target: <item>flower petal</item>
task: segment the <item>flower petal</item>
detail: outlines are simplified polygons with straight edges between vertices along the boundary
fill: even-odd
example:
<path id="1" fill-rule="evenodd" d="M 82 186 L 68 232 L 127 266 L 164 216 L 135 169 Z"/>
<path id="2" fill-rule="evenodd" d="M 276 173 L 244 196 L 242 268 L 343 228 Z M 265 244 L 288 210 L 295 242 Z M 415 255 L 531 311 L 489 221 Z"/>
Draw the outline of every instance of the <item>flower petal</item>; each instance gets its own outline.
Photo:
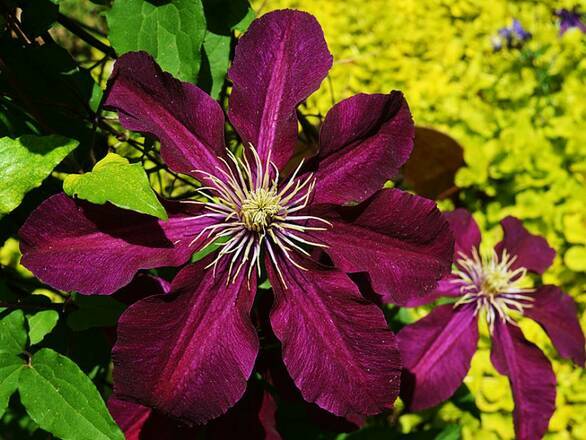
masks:
<path id="1" fill-rule="evenodd" d="M 249 287 L 245 276 L 241 274 L 234 282 L 226 283 L 224 263 L 218 266 L 218 275 L 214 277 L 213 271 L 204 269 L 208 259 L 183 269 L 172 282 L 172 294 L 149 297 L 134 304 L 120 317 L 117 342 L 113 350 L 115 392 L 122 398 L 136 401 L 173 417 L 197 424 L 202 424 L 224 413 L 240 399 L 246 390 L 247 381 L 252 371 L 258 350 L 258 339 L 249 318 L 256 287 L 256 280 L 252 278 Z"/>
<path id="2" fill-rule="evenodd" d="M 418 411 L 432 407 L 450 398 L 461 384 L 470 367 L 471 359 L 476 350 L 478 339 L 478 327 L 473 307 L 468 305 L 455 308 L 450 303 L 435 308 L 431 313 L 422 319 L 401 329 L 397 335 L 404 367 L 404 372 L 401 387 L 401 398 L 410 410 Z"/>
<path id="3" fill-rule="evenodd" d="M 481 241 L 481 234 L 478 226 L 471 213 L 465 209 L 459 208 L 445 214 L 447 220 L 454 235 L 455 243 L 454 253 L 456 258 L 458 258 L 460 253 L 466 256 L 471 256 L 473 248 L 479 248 Z"/>
<path id="4" fill-rule="evenodd" d="M 126 440 L 139 440 L 143 426 L 151 415 L 152 410 L 141 405 L 111 397 L 108 401 L 108 408 L 114 419 L 125 435 Z"/>
<path id="5" fill-rule="evenodd" d="M 224 131 L 224 114 L 219 104 L 195 85 L 177 80 L 167 73 L 162 71 L 151 56 L 144 52 L 131 52 L 121 56 L 116 62 L 109 83 L 109 87 L 104 105 L 107 108 L 118 111 L 121 124 L 127 129 L 148 133 L 157 137 L 161 142 L 161 156 L 170 168 L 181 173 L 191 174 L 196 169 L 216 174 L 215 167 L 220 164 L 218 157 L 225 156 Z"/>
<path id="6" fill-rule="evenodd" d="M 74 290 L 86 294 L 109 294 L 129 283 L 138 270 L 166 266 L 178 266 L 186 262 L 194 252 L 198 250 L 197 243 L 190 247 L 191 240 L 210 222 L 207 218 L 194 219 L 201 209 L 181 203 L 165 203 L 170 220 L 164 221 L 145 215 L 107 205 L 102 206 L 74 200 L 63 194 L 57 194 L 44 201 L 29 217 L 19 232 L 23 256 L 22 264 L 33 272 L 39 279 L 57 289 L 68 291 Z"/>
<path id="7" fill-rule="evenodd" d="M 276 297 L 270 319 L 275 334 L 282 344 L 283 359 L 289 373 L 305 399 L 339 416 L 376 414 L 391 406 L 399 391 L 400 359 L 394 335 L 387 327 L 382 311 L 362 297 L 357 288 L 344 273 L 334 270 L 323 268 L 312 262 L 303 262 L 309 270 L 303 271 L 286 262 L 282 257 L 277 256 L 277 263 L 288 288 L 284 288 L 273 264 L 267 260 L 267 271 Z"/>
<path id="8" fill-rule="evenodd" d="M 540 274 L 550 267 L 556 254 L 543 237 L 529 233 L 520 220 L 514 217 L 509 216 L 502 220 L 501 224 L 504 234 L 503 240 L 495 246 L 495 251 L 500 255 L 505 249 L 511 255 L 517 257 L 511 267 L 514 269 L 521 267 Z"/>
<path id="9" fill-rule="evenodd" d="M 331 222 L 334 226 L 324 231 L 312 233 L 314 237 L 329 246 L 326 250 L 338 268 L 349 273 L 365 272 L 369 274 L 374 291 L 383 296 L 384 301 L 403 305 L 415 297 L 422 296 L 434 288 L 438 280 L 450 272 L 453 252 L 453 238 L 447 222 L 434 203 L 430 200 L 393 189 L 379 191 L 369 200 L 357 208 L 358 215 L 352 220 L 332 209 L 323 213 L 316 213 Z"/>
<path id="10" fill-rule="evenodd" d="M 461 283 L 452 282 L 458 278 L 453 275 L 449 275 L 439 280 L 435 289 L 425 295 L 414 297 L 405 302 L 404 306 L 409 307 L 416 307 L 429 304 L 443 297 L 458 297 L 462 295 L 461 290 Z"/>
<path id="11" fill-rule="evenodd" d="M 501 320 L 496 320 L 493 336 L 493 344 L 491 354 L 492 363 L 500 374 L 508 376 L 512 391 L 515 404 L 514 417 L 516 438 L 520 440 L 533 440 L 541 439 L 547 430 L 549 421 L 555 409 L 556 379 L 549 361 L 537 346 L 525 339 L 522 332 L 518 327 L 505 323 Z"/>
<path id="12" fill-rule="evenodd" d="M 265 440 L 281 440 L 282 438 L 280 434 L 277 430 L 277 422 L 276 418 L 277 408 L 277 404 L 274 398 L 269 392 L 265 391 L 263 394 L 263 398 L 259 414 L 259 419 L 265 432 Z"/>
<path id="13" fill-rule="evenodd" d="M 382 188 L 385 182 L 398 173 L 399 169 L 407 160 L 413 148 L 414 136 L 414 125 L 409 108 L 401 92 L 394 91 L 389 94 L 359 94 L 338 103 L 327 114 L 320 132 L 320 148 L 317 162 L 315 197 L 314 203 L 355 204 L 363 201 Z"/>
<path id="14" fill-rule="evenodd" d="M 578 312 L 576 304 L 572 298 L 556 286 L 551 285 L 547 285 L 539 288 L 532 297 L 535 299 L 531 307 L 524 310 L 524 315 L 534 320 L 540 324 L 548 334 L 559 353 L 562 357 L 570 359 L 578 365 L 583 367 L 586 361 L 585 346 L 585 338 L 578 320 Z"/>
<path id="15" fill-rule="evenodd" d="M 245 143 L 253 143 L 264 163 L 269 155 L 281 170 L 293 154 L 297 136 L 297 125 L 296 106 L 317 89 L 332 65 L 332 57 L 329 52 L 320 26 L 314 17 L 304 12 L 288 10 L 269 12 L 253 22 L 247 32 L 240 39 L 237 45 L 234 60 L 228 76 L 233 81 L 233 90 L 230 97 L 229 118 Z"/>
<path id="16" fill-rule="evenodd" d="M 131 282 L 113 294 L 113 298 L 126 304 L 129 305 L 149 296 L 169 293 L 171 287 L 169 282 L 162 278 L 145 273 L 138 273 Z"/>

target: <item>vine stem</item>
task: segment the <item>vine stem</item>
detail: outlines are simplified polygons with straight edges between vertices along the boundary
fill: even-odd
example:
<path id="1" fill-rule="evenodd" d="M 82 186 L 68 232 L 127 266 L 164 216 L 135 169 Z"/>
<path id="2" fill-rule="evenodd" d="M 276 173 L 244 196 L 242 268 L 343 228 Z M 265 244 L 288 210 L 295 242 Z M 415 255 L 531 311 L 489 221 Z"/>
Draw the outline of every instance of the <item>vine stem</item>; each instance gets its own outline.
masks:
<path id="1" fill-rule="evenodd" d="M 168 168 L 165 164 L 158 160 L 158 158 L 150 154 L 145 149 L 140 143 L 134 140 L 129 138 L 122 132 L 116 129 L 102 119 L 101 118 L 98 122 L 99 127 L 107 131 L 118 139 L 129 143 L 133 147 L 139 151 L 143 154 L 150 160 L 173 176 L 173 177 L 194 188 L 199 188 L 199 186 L 193 183 L 193 182 L 170 170 Z"/>
<path id="2" fill-rule="evenodd" d="M 117 58 L 116 53 L 112 47 L 105 44 L 92 35 L 87 31 L 79 24 L 74 20 L 66 16 L 61 13 L 59 13 L 56 21 L 69 31 L 91 46 L 99 50 L 114 59 Z"/>
<path id="3" fill-rule="evenodd" d="M 39 304 L 12 303 L 0 301 L 0 308 L 4 308 L 12 310 L 16 310 L 20 309 L 27 310 L 49 310 L 64 311 L 67 306 L 67 302 L 61 303 Z"/>

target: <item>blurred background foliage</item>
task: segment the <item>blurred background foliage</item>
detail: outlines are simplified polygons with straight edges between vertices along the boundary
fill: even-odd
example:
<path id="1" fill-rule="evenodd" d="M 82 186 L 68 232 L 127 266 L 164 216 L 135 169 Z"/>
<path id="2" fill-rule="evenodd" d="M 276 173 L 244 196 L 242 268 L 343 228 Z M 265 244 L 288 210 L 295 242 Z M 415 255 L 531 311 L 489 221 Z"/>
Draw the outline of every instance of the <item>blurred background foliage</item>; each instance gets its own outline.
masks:
<path id="1" fill-rule="evenodd" d="M 335 61 L 329 77 L 307 103 L 309 113 L 324 115 L 333 103 L 357 93 L 385 93 L 392 89 L 402 90 L 410 104 L 416 124 L 437 129 L 454 138 L 463 147 L 465 164 L 456 175 L 456 184 L 460 189 L 454 198 L 440 203 L 447 210 L 455 204 L 470 208 L 483 230 L 487 247 L 500 239 L 499 220 L 508 215 L 518 216 L 531 231 L 544 235 L 558 253 L 554 266 L 544 275 L 544 282 L 560 285 L 578 301 L 582 326 L 586 328 L 586 121 L 586 34 L 575 28 L 560 36 L 556 10 L 560 8 L 586 10 L 586 1 L 430 0 L 344 0 L 257 0 L 252 3 L 261 12 L 285 7 L 305 10 L 315 15 L 322 26 Z M 462 438 L 509 439 L 514 437 L 511 413 L 513 405 L 507 379 L 496 372 L 489 361 L 489 343 L 485 332 L 465 383 L 473 394 L 480 413 L 479 419 L 450 403 L 427 413 L 402 415 L 399 420 L 404 433 L 424 424 L 433 425 L 441 421 L 463 423 Z M 540 327 L 527 320 L 520 324 L 527 337 L 541 347 L 553 362 L 558 381 L 557 409 L 550 423 L 550 439 L 586 439 L 586 373 L 558 357 Z M 493 49 L 493 40 L 500 28 L 511 26 L 513 19 L 518 20 L 532 38 L 511 48 Z M 423 316 L 427 311 L 421 307 L 403 318 L 407 321 Z"/>
<path id="2" fill-rule="evenodd" d="M 459 168 L 450 187 L 442 188 L 440 205 L 446 210 L 461 205 L 471 210 L 482 228 L 486 247 L 500 240 L 499 220 L 508 215 L 520 217 L 531 231 L 544 235 L 558 253 L 553 267 L 544 276 L 544 282 L 560 285 L 577 300 L 583 326 L 586 330 L 586 78 L 586 35 L 575 28 L 560 36 L 556 9 L 577 7 L 586 12 L 586 0 L 539 1 L 407 0 L 253 0 L 252 5 L 258 15 L 284 7 L 306 10 L 318 17 L 335 60 L 327 80 L 302 108 L 307 120 L 317 125 L 333 103 L 357 93 L 375 93 L 398 89 L 404 91 L 418 126 L 439 130 L 455 140 L 441 139 L 441 155 L 437 150 L 441 138 L 419 129 L 417 143 L 435 149 L 429 162 L 445 160 Z M 26 114 L 6 95 L 0 98 L 0 130 L 3 136 L 15 137 L 24 133 L 43 134 L 52 129 L 80 141 L 80 146 L 40 188 L 28 194 L 20 208 L 0 220 L 0 266 L 14 271 L 32 293 L 49 298 L 54 303 L 75 303 L 75 313 L 85 312 L 98 320 L 96 326 L 111 326 L 120 312 L 117 304 L 99 303 L 101 312 L 77 298 L 65 297 L 38 282 L 18 262 L 18 244 L 13 234 L 34 205 L 61 188 L 64 174 L 88 171 L 109 149 L 144 165 L 154 190 L 168 198 L 189 193 L 191 183 L 166 172 L 156 160 L 157 143 L 120 129 L 112 115 L 105 114 L 98 132 L 93 119 L 113 63 L 105 12 L 110 10 L 111 0 L 47 0 L 33 27 L 25 30 L 32 33 L 48 31 L 58 45 L 43 48 L 27 58 L 9 44 L 0 48 L 24 84 L 28 72 L 41 68 L 48 80 L 27 82 L 35 87 L 25 91 L 34 98 L 37 115 Z M 417 414 L 405 414 L 399 401 L 392 414 L 373 419 L 364 430 L 339 436 L 346 439 L 389 438 L 388 422 L 413 438 L 447 438 L 513 439 L 512 413 L 513 404 L 506 377 L 498 375 L 489 361 L 489 341 L 485 332 L 463 388 L 445 405 Z M 522 321 L 521 326 L 527 337 L 541 347 L 552 361 L 558 380 L 557 409 L 550 423 L 549 439 L 586 439 L 586 373 L 558 357 L 545 334 L 535 323 Z M 74 327 L 70 318 L 67 325 L 81 344 L 93 344 L 95 354 L 68 353 L 106 396 L 110 389 L 108 345 L 91 330 Z M 253 17 L 238 10 L 237 19 L 226 15 L 228 23 L 209 21 L 203 48 L 210 54 L 228 50 L 234 39 L 217 29 L 227 27 L 238 35 Z M 230 88 L 215 80 L 227 69 L 227 60 L 214 63 L 205 55 L 200 62 L 209 77 L 198 76 L 198 84 L 223 101 Z M 495 38 L 503 27 L 510 27 L 515 18 L 532 37 L 495 51 Z M 42 433 L 17 405 L 4 416 L 3 423 L 20 433 Z M 388 311 L 393 325 L 401 326 L 427 314 L 428 307 Z M 407 167 L 402 185 L 420 192 Z M 291 432 L 301 432 L 301 420 L 290 414 Z M 305 438 L 334 438 L 323 433 L 302 431 Z M 61 321 L 51 343 L 65 333 Z M 81 23 L 86 31 L 91 44 L 79 37 Z M 189 76 L 194 72 L 177 65 L 177 73 Z M 77 71 L 62 46 L 83 69 Z M 65 84 L 76 83 L 76 96 Z M 463 151 L 463 163 L 459 158 L 458 144 Z M 419 437 L 416 433 L 440 433 Z M 75 25 L 78 37 L 69 31 Z"/>

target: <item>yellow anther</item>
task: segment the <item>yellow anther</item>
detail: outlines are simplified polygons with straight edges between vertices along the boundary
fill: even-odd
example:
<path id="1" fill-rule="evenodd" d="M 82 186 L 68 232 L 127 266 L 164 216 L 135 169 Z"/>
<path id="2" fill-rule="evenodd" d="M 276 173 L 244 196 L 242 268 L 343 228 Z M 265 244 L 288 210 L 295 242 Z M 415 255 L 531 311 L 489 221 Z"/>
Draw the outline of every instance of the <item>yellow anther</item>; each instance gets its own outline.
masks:
<path id="1" fill-rule="evenodd" d="M 243 202 L 241 206 L 240 215 L 242 221 L 247 229 L 258 232 L 265 230 L 271 223 L 274 216 L 278 214 L 281 209 L 280 203 L 280 198 L 275 189 L 268 189 L 260 188 L 255 191 L 251 192 L 247 198 Z"/>

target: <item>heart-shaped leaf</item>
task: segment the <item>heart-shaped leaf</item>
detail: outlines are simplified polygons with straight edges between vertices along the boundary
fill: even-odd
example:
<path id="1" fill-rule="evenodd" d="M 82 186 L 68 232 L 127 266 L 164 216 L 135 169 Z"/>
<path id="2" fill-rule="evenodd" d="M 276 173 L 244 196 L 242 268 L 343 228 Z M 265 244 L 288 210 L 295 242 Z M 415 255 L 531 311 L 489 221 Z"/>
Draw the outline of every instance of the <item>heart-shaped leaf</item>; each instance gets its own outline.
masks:
<path id="1" fill-rule="evenodd" d="M 139 164 L 130 164 L 127 159 L 110 152 L 106 157 L 97 163 L 91 172 L 79 175 L 75 174 L 68 175 L 64 180 L 63 189 L 69 196 L 78 197 L 96 204 L 102 204 L 109 202 L 121 208 L 155 216 L 164 220 L 168 218 L 164 208 L 160 203 L 150 185 L 144 168 Z"/>

